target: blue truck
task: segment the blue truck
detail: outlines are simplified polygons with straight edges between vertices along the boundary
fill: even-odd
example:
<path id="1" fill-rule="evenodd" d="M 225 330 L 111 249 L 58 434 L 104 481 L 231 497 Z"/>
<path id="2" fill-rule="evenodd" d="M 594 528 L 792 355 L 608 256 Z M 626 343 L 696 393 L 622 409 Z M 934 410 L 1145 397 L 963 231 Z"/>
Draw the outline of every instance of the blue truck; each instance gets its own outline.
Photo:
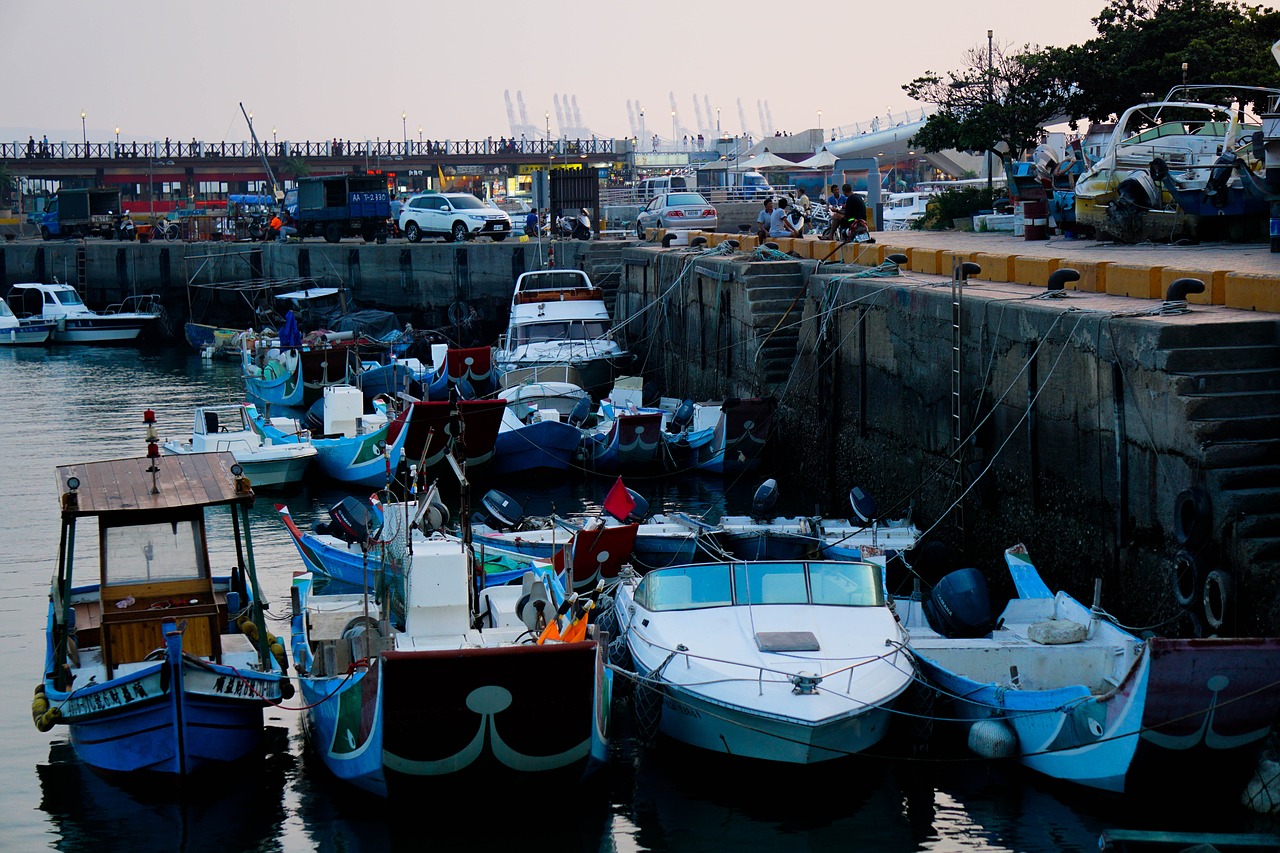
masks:
<path id="1" fill-rule="evenodd" d="M 46 208 L 39 221 L 40 232 L 43 239 L 101 236 L 105 239 L 111 239 L 117 236 L 117 227 L 123 215 L 120 190 L 116 188 L 94 187 L 96 188 L 60 189 Z"/>
<path id="2" fill-rule="evenodd" d="M 297 181 L 296 211 L 291 211 L 300 238 L 319 236 L 333 244 L 345 237 L 362 237 L 367 241 L 386 242 L 390 212 L 390 197 L 385 177 L 359 174 L 344 174 L 302 178 Z M 286 208 L 291 206 L 286 196 Z"/>

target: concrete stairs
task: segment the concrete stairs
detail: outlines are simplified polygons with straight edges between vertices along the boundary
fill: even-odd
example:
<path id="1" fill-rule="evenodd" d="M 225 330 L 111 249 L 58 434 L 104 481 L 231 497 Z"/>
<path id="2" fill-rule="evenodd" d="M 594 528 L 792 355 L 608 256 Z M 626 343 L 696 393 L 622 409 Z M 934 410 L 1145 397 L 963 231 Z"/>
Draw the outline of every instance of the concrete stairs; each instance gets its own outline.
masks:
<path id="1" fill-rule="evenodd" d="M 799 264 L 772 263 L 767 265 L 749 267 L 745 276 L 741 279 L 750 313 L 752 327 L 759 347 L 757 361 L 762 377 L 768 385 L 780 385 L 788 382 L 793 370 L 797 354 L 803 306 L 804 284 Z"/>
<path id="2" fill-rule="evenodd" d="M 1280 324 L 1271 321 L 1223 326 L 1222 345 L 1211 347 L 1190 344 L 1193 337 L 1198 345 L 1205 339 L 1203 325 L 1172 328 L 1162 335 L 1157 364 L 1174 376 L 1174 387 L 1201 455 L 1199 461 L 1212 500 L 1215 538 L 1233 530 L 1233 541 L 1219 543 L 1253 571 L 1280 573 Z"/>
<path id="3" fill-rule="evenodd" d="M 583 268 L 594 284 L 603 290 L 606 306 L 612 316 L 614 315 L 618 288 L 622 279 L 622 259 L 623 251 L 630 243 L 622 241 L 592 241 L 589 252 L 583 259 Z"/>

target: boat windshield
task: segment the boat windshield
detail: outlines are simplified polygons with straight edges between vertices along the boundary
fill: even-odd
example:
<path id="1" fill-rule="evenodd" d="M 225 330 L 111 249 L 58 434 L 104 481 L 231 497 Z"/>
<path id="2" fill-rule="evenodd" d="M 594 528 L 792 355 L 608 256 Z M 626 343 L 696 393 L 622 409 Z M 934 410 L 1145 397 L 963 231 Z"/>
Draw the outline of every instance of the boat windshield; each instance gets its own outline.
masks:
<path id="1" fill-rule="evenodd" d="M 104 536 L 103 555 L 103 580 L 108 585 L 162 582 L 200 578 L 206 574 L 202 567 L 205 548 L 201 521 L 195 520 L 151 524 L 107 527 Z"/>
<path id="2" fill-rule="evenodd" d="M 567 271 L 561 272 L 547 271 L 524 276 L 520 282 L 520 291 L 567 290 L 590 287 L 590 281 L 581 271 Z"/>
<path id="3" fill-rule="evenodd" d="M 606 337 L 609 325 L 604 321 L 576 321 L 544 322 L 527 324 L 515 327 L 513 345 L 520 345 L 553 341 L 588 341 Z"/>
<path id="4" fill-rule="evenodd" d="M 63 290 L 58 291 L 53 294 L 56 300 L 63 305 L 83 305 L 84 303 L 75 290 Z"/>
<path id="5" fill-rule="evenodd" d="M 884 606 L 885 599 L 879 568 L 869 563 L 853 562 L 750 562 L 731 564 L 708 564 L 678 567 L 651 572 L 641 581 L 635 596 L 637 604 L 653 612 L 685 610 L 735 605 L 806 604 L 844 606 Z"/>
<path id="6" fill-rule="evenodd" d="M 14 315 L 12 311 L 9 307 L 7 303 L 0 301 L 0 317 L 13 317 Z"/>

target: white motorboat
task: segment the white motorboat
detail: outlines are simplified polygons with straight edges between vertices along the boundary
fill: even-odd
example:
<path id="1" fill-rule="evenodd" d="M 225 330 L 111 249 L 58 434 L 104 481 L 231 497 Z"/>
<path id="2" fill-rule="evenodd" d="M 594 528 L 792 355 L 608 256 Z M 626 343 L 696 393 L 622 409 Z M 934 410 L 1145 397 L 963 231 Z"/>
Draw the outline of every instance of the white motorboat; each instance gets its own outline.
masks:
<path id="1" fill-rule="evenodd" d="M 910 230 L 915 222 L 923 218 L 927 212 L 927 203 L 934 193 L 926 192 L 904 192 L 900 193 L 890 193 L 883 209 L 882 231 Z"/>
<path id="2" fill-rule="evenodd" d="M 886 734 L 892 705 L 913 681 L 913 667 L 905 648 L 906 637 L 886 602 L 881 566 L 868 562 L 749 561 L 708 563 L 652 570 L 640 579 L 625 571 L 617 588 L 613 612 L 634 669 L 636 721 L 643 734 L 656 730 L 684 743 L 719 753 L 790 764 L 812 764 L 854 754 L 874 746 Z"/>
<path id="3" fill-rule="evenodd" d="M 175 455 L 223 451 L 230 451 L 254 487 L 284 486 L 299 482 L 317 453 L 317 448 L 306 440 L 288 443 L 274 443 L 264 439 L 253 428 L 253 422 L 257 417 L 256 407 L 250 404 L 199 407 L 195 409 L 192 435 L 185 442 L 174 438 L 161 446 L 165 453 Z"/>
<path id="4" fill-rule="evenodd" d="M 597 395 L 607 392 L 621 367 L 629 363 L 631 358 L 612 337 L 611 318 L 605 305 L 603 293 L 582 270 L 550 269 L 527 272 L 518 276 L 513 297 L 508 329 L 500 339 L 494 354 L 494 368 L 501 378 L 514 372 L 520 381 L 547 381 L 574 382 L 565 375 L 568 368 L 574 370 L 581 379 L 574 383 Z M 502 379 L 504 388 L 513 383 Z"/>
<path id="5" fill-rule="evenodd" d="M 17 318 L 5 302 L 0 302 L 0 345 L 30 345 L 46 343 L 55 328 L 55 324 L 48 322 Z"/>
<path id="6" fill-rule="evenodd" d="M 142 331 L 159 318 L 157 314 L 138 312 L 98 313 L 87 307 L 74 287 L 62 283 L 45 284 L 44 283 L 14 283 L 6 297 L 9 307 L 20 318 L 56 324 L 51 340 L 58 343 L 102 343 L 134 341 Z"/>

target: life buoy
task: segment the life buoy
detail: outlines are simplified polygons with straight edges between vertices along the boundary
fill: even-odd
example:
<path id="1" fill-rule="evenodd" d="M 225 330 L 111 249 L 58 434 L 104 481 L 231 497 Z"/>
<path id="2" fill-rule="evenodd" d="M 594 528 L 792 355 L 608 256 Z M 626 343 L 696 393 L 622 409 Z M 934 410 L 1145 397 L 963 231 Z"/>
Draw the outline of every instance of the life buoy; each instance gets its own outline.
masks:
<path id="1" fill-rule="evenodd" d="M 1215 569 L 1207 573 L 1204 578 L 1202 598 L 1205 622 L 1211 630 L 1216 631 L 1222 628 L 1230 615 L 1233 592 L 1233 580 L 1229 572 L 1223 569 Z"/>
<path id="2" fill-rule="evenodd" d="M 1208 540 L 1212 525 L 1212 508 L 1207 493 L 1199 487 L 1193 487 L 1183 491 L 1175 498 L 1173 519 L 1175 539 L 1181 547 L 1193 550 L 1198 548 Z"/>
<path id="3" fill-rule="evenodd" d="M 1190 608 L 1202 600 L 1204 592 L 1204 574 L 1195 555 L 1183 548 L 1174 557 L 1171 565 L 1170 578 L 1172 592 L 1178 604 L 1184 608 Z"/>

